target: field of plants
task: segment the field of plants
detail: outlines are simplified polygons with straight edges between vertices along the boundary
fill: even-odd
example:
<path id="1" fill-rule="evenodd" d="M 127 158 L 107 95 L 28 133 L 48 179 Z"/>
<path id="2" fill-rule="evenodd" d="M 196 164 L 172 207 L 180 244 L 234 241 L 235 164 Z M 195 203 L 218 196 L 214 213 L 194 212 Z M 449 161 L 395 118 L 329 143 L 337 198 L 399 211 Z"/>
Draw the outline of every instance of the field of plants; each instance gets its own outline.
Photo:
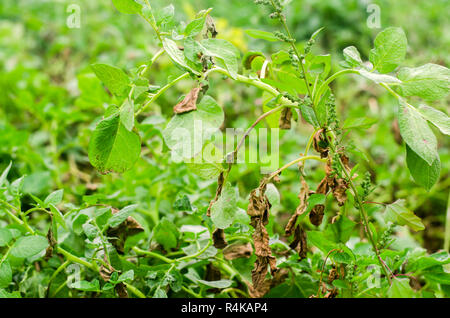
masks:
<path id="1" fill-rule="evenodd" d="M 1 0 L 0 9 L 0 298 L 450 298 L 450 107 L 449 0 L 343 0 L 339 1 L 307 0 Z"/>

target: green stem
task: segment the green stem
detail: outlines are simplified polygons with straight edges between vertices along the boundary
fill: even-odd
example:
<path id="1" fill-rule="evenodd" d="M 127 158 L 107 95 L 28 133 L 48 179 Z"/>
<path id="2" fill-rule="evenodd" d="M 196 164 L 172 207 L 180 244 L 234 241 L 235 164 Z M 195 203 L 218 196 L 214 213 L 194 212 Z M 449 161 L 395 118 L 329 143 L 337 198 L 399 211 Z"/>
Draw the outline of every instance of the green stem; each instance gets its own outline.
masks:
<path id="1" fill-rule="evenodd" d="M 136 296 L 139 298 L 147 298 L 145 294 L 144 294 L 138 289 L 132 285 L 128 283 L 124 282 L 124 284 L 127 288 L 129 290 Z"/>
<path id="2" fill-rule="evenodd" d="M 190 72 L 186 72 L 163 87 L 155 94 L 150 97 L 149 101 L 148 101 L 136 112 L 136 116 L 140 114 L 143 111 L 157 99 L 163 94 L 170 88 L 180 81 L 188 77 Z"/>
<path id="3" fill-rule="evenodd" d="M 133 247 L 132 249 L 138 254 L 144 255 L 159 259 L 167 263 L 174 263 L 175 261 L 157 253 L 156 253 L 149 251 L 143 250 L 137 247 Z"/>
<path id="4" fill-rule="evenodd" d="M 317 91 L 317 92 L 314 97 L 313 104 L 313 105 L 317 105 L 321 96 L 332 81 L 333 81 L 338 77 L 345 74 L 354 73 L 358 74 L 358 71 L 353 69 L 346 69 L 338 72 L 337 72 L 331 76 L 321 85 Z"/>
<path id="5" fill-rule="evenodd" d="M 284 170 L 288 168 L 293 165 L 302 161 L 310 160 L 314 160 L 322 162 L 326 162 L 326 160 L 325 158 L 321 158 L 318 156 L 304 156 L 299 158 L 298 158 L 288 163 L 271 174 L 265 179 L 265 182 L 267 182 L 273 178 L 278 175 Z"/>
<path id="6" fill-rule="evenodd" d="M 57 247 L 57 253 L 61 254 L 68 260 L 72 262 L 77 263 L 86 267 L 94 271 L 98 271 L 96 264 L 90 263 L 72 254 L 64 249 L 60 247 Z"/>
<path id="7" fill-rule="evenodd" d="M 201 295 L 196 293 L 190 289 L 184 286 L 180 287 L 182 288 L 182 290 L 196 298 L 202 298 L 202 296 Z"/>

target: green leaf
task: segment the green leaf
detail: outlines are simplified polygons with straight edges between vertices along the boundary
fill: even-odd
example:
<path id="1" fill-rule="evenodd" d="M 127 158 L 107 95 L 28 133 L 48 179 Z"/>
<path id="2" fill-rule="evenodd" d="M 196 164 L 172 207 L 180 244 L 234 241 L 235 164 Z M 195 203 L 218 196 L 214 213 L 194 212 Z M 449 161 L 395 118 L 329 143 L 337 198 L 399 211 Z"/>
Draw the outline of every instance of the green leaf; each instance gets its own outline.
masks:
<path id="1" fill-rule="evenodd" d="M 385 222 L 391 222 L 395 223 L 399 225 L 407 225 L 412 229 L 416 231 L 424 230 L 425 228 L 420 218 L 416 216 L 413 212 L 409 210 L 404 206 L 406 200 L 400 199 L 393 203 L 386 206 L 385 213 Z"/>
<path id="2" fill-rule="evenodd" d="M 112 216 L 108 221 L 108 225 L 113 228 L 118 226 L 124 222 L 131 214 L 136 208 L 138 204 L 133 204 L 135 205 L 130 205 L 125 207 L 118 212 L 112 215 Z"/>
<path id="3" fill-rule="evenodd" d="M 439 180 L 441 167 L 441 163 L 438 154 L 436 154 L 436 157 L 431 166 L 419 156 L 406 144 L 406 160 L 408 168 L 412 176 L 416 183 L 423 187 L 428 191 L 430 190 L 435 183 Z"/>
<path id="4" fill-rule="evenodd" d="M 425 119 L 420 114 L 417 109 L 408 104 L 404 100 L 400 100 L 398 115 L 399 126 L 401 135 L 410 148 L 430 165 L 436 160 L 437 146 L 437 142 L 436 138 Z"/>
<path id="5" fill-rule="evenodd" d="M 64 192 L 63 188 L 59 190 L 55 191 L 48 195 L 44 201 L 44 203 L 45 207 L 49 207 L 51 204 L 55 205 L 59 204 L 62 200 Z"/>
<path id="6" fill-rule="evenodd" d="M 425 278 L 428 280 L 441 284 L 446 285 L 450 285 L 450 273 L 442 272 L 426 272 L 428 273 L 424 273 Z"/>
<path id="7" fill-rule="evenodd" d="M 4 184 L 7 178 L 7 176 L 9 172 L 12 165 L 12 160 L 7 167 L 2 173 L 0 177 L 0 188 Z"/>
<path id="8" fill-rule="evenodd" d="M 375 39 L 374 44 L 374 49 L 371 50 L 369 58 L 375 69 L 382 73 L 388 73 L 393 71 L 400 63 L 404 61 L 407 49 L 407 39 L 404 32 L 401 28 L 391 27 L 380 32 Z"/>
<path id="9" fill-rule="evenodd" d="M 222 165 L 223 158 L 223 154 L 215 147 L 213 143 L 207 143 L 204 148 L 202 153 L 200 153 L 195 157 L 193 159 L 191 163 L 187 163 L 187 165 L 191 171 L 199 176 L 204 179 L 216 179 L 217 177 L 224 169 Z"/>
<path id="10" fill-rule="evenodd" d="M 430 63 L 416 68 L 408 68 L 406 67 L 399 70 L 398 77 L 402 82 L 400 86 L 400 93 L 404 96 L 417 96 L 430 101 L 440 99 L 448 95 L 450 88 L 450 70 L 443 66 Z"/>
<path id="11" fill-rule="evenodd" d="M 130 81 L 129 77 L 120 69 L 116 67 L 105 64 L 93 64 L 91 66 L 93 70 L 96 75 L 108 88 L 112 93 L 118 96 L 125 96 L 128 94 Z"/>
<path id="12" fill-rule="evenodd" d="M 248 29 L 244 32 L 248 35 L 256 39 L 261 39 L 272 42 L 275 42 L 279 40 L 274 34 L 270 32 L 253 29 Z"/>
<path id="13" fill-rule="evenodd" d="M 120 121 L 119 115 L 116 114 L 100 121 L 93 133 L 89 146 L 89 158 L 92 165 L 101 173 L 105 174 L 113 171 L 121 173 L 131 169 L 140 156 L 141 144 L 139 135 L 135 132 L 128 131 Z"/>
<path id="14" fill-rule="evenodd" d="M 237 201 L 238 195 L 236 187 L 232 187 L 230 183 L 226 183 L 223 188 L 222 193 L 216 202 L 212 205 L 211 210 L 211 219 L 214 224 L 217 228 L 224 229 L 228 227 L 233 223 L 237 209 Z"/>
<path id="15" fill-rule="evenodd" d="M 202 17 L 194 20 L 189 23 L 186 27 L 184 34 L 186 37 L 198 35 L 203 29 L 205 23 L 206 17 Z"/>
<path id="16" fill-rule="evenodd" d="M 142 6 L 134 1 L 135 0 L 112 0 L 113 3 L 117 10 L 122 13 L 129 14 L 136 14 L 141 12 Z"/>
<path id="17" fill-rule="evenodd" d="M 184 52 L 179 49 L 177 43 L 172 40 L 167 38 L 163 38 L 163 47 L 173 61 L 175 63 L 182 67 L 182 68 L 191 72 L 197 75 L 200 75 L 200 73 L 191 68 L 188 64 L 185 57 Z"/>
<path id="18" fill-rule="evenodd" d="M 414 297 L 415 293 L 409 284 L 409 278 L 395 278 L 392 283 L 387 293 L 388 297 L 391 298 L 410 298 Z"/>
<path id="19" fill-rule="evenodd" d="M 12 281 L 12 270 L 10 265 L 8 261 L 6 260 L 1 263 L 0 264 L 0 288 L 6 288 Z"/>
<path id="20" fill-rule="evenodd" d="M 222 279 L 223 280 L 211 281 L 201 280 L 197 280 L 197 282 L 203 285 L 214 288 L 227 288 L 231 286 L 233 282 L 234 281 L 230 280 Z"/>
<path id="21" fill-rule="evenodd" d="M 233 79 L 237 79 L 238 65 L 238 59 L 240 58 L 240 54 L 238 50 L 234 46 L 234 45 L 227 41 L 222 39 L 205 39 L 200 42 L 203 48 L 203 52 L 205 55 L 215 57 L 218 61 L 223 63 Z"/>
<path id="22" fill-rule="evenodd" d="M 320 126 L 314 111 L 312 107 L 305 105 L 301 104 L 300 107 L 300 111 L 303 118 L 303 119 L 314 127 L 316 128 Z"/>
<path id="23" fill-rule="evenodd" d="M 426 105 L 421 105 L 418 110 L 421 115 L 426 119 L 436 126 L 436 127 L 440 129 L 441 132 L 447 135 L 450 135 L 450 118 L 444 113 L 440 111 Z"/>
<path id="24" fill-rule="evenodd" d="M 372 72 L 370 72 L 364 69 L 359 69 L 358 72 L 360 75 L 378 84 L 382 83 L 389 84 L 400 84 L 401 82 L 399 79 L 393 76 L 384 74 L 380 74 Z"/>
<path id="25" fill-rule="evenodd" d="M 224 119 L 224 114 L 222 109 L 211 96 L 205 96 L 197 106 L 197 110 L 191 112 L 175 115 L 168 124 L 162 133 L 167 146 L 180 158 L 188 159 L 194 157 L 202 151 L 204 145 L 219 128 Z"/>
<path id="26" fill-rule="evenodd" d="M 67 229 L 67 227 L 66 223 L 62 214 L 57 208 L 57 207 L 52 204 L 50 204 L 49 207 L 51 211 L 53 216 L 58 224 L 60 224 L 63 228 Z"/>
<path id="27" fill-rule="evenodd" d="M 132 131 L 134 127 L 134 104 L 132 100 L 127 98 L 122 105 L 122 106 L 120 110 L 120 120 L 123 125 L 128 131 Z"/>
<path id="28" fill-rule="evenodd" d="M 134 279 L 134 271 L 132 270 L 128 270 L 120 275 L 118 279 L 118 282 L 133 281 Z"/>
<path id="29" fill-rule="evenodd" d="M 335 242 L 331 241 L 325 237 L 323 233 L 319 231 L 308 231 L 307 236 L 308 245 L 315 246 L 325 254 L 326 254 L 332 250 L 332 249 L 336 249 L 338 246 Z"/>
<path id="30" fill-rule="evenodd" d="M 344 49 L 343 52 L 345 60 L 353 67 L 361 66 L 363 63 L 359 52 L 357 48 L 353 46 L 349 46 Z"/>
<path id="31" fill-rule="evenodd" d="M 154 232 L 153 238 L 160 244 L 163 246 L 166 251 L 168 251 L 172 248 L 177 247 L 178 241 L 180 234 L 176 226 L 165 217 L 163 217 L 153 230 Z"/>
<path id="32" fill-rule="evenodd" d="M 13 238 L 12 234 L 10 230 L 6 228 L 0 228 L 0 247 L 6 246 Z"/>
<path id="33" fill-rule="evenodd" d="M 40 253 L 48 247 L 48 242 L 46 237 L 40 236 L 28 236 L 24 237 L 20 237 L 11 248 L 11 255 L 20 258 L 27 258 L 35 255 Z"/>
<path id="34" fill-rule="evenodd" d="M 378 120 L 374 118 L 364 117 L 350 117 L 345 120 L 345 121 L 342 128 L 345 129 L 367 129 L 369 128 L 378 121 Z"/>

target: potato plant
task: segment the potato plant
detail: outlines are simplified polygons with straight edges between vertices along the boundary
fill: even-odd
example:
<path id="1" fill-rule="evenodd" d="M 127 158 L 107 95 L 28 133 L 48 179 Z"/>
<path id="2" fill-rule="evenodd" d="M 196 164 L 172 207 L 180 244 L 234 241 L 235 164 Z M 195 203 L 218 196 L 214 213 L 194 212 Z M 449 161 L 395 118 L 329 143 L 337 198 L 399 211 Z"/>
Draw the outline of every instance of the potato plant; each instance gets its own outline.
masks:
<path id="1" fill-rule="evenodd" d="M 87 152 L 90 164 L 101 174 L 121 174 L 132 169 L 144 155 L 154 172 L 146 182 L 156 188 L 156 200 L 149 203 L 145 189 L 141 191 L 141 202 L 111 193 L 102 196 L 94 186 L 78 205 L 65 201 L 64 186 L 61 182 L 58 190 L 42 197 L 23 192 L 23 177 L 12 180 L 8 177 L 13 163 L 9 164 L 0 177 L 0 215 L 4 224 L 0 230 L 0 296 L 7 297 L 233 297 L 302 297 L 309 298 L 362 297 L 450 297 L 449 253 L 443 249 L 431 255 L 422 249 L 392 249 L 397 239 L 396 233 L 414 233 L 425 229 L 423 222 L 408 206 L 404 199 L 376 203 L 373 193 L 377 188 L 374 177 L 364 164 L 364 153 L 351 146 L 352 131 L 368 129 L 374 122 L 369 118 L 343 117 L 338 110 L 338 92 L 333 85 L 336 79 L 349 76 L 358 82 L 380 87 L 396 99 L 398 105 L 383 105 L 379 107 L 397 107 L 398 130 L 405 144 L 406 167 L 415 183 L 429 191 L 441 178 L 441 162 L 434 130 L 446 136 L 450 131 L 450 121 L 447 115 L 433 106 L 436 101 L 444 100 L 449 93 L 450 69 L 433 63 L 405 68 L 408 44 L 405 32 L 399 27 L 384 28 L 375 38 L 367 62 L 354 45 L 343 49 L 339 71 L 331 73 L 331 56 L 316 51 L 315 43 L 328 30 L 322 28 L 313 33 L 305 44 L 297 42 L 287 24 L 283 0 L 255 0 L 254 10 L 262 11 L 280 27 L 276 33 L 252 29 L 248 34 L 258 41 L 271 43 L 283 49 L 275 52 L 251 51 L 242 56 L 237 48 L 218 33 L 211 9 L 200 11 L 189 23 L 179 23 L 171 4 L 159 11 L 152 8 L 151 1 L 111 0 L 119 13 L 144 18 L 160 46 L 148 62 L 126 71 L 108 64 L 94 63 L 90 67 L 110 95 L 104 115 L 92 124 Z M 304 149 L 296 149 L 291 158 L 269 173 L 260 173 L 258 185 L 248 193 L 242 193 L 231 176 L 251 134 L 264 124 L 275 130 L 292 131 L 294 125 L 307 125 L 311 131 Z M 223 126 L 229 113 L 212 96 L 221 82 L 232 82 L 233 87 L 257 90 L 262 110 L 227 153 L 218 148 L 214 136 Z M 284 174 L 294 169 L 297 175 L 290 185 L 298 192 L 296 207 L 283 222 L 272 213 L 283 197 L 276 188 L 285 182 Z M 185 83 L 188 88 L 173 107 L 173 116 L 167 123 L 151 113 L 152 106 L 179 83 Z M 157 63 L 166 55 L 179 70 L 164 83 L 154 83 Z M 159 215 L 164 191 L 172 200 L 170 209 L 188 221 L 179 227 L 171 216 Z M 166 175 L 180 177 L 169 186 L 182 188 L 195 183 L 195 188 L 179 195 L 156 182 Z M 214 184 L 215 191 L 211 197 L 198 199 L 201 189 Z M 167 156 L 158 156 L 149 140 L 155 138 Z M 81 76 L 87 88 L 97 84 L 91 76 Z M 24 204 L 24 197 L 31 197 L 32 204 Z M 447 251 L 450 237 L 448 232 L 445 237 Z M 310 175 L 320 176 L 317 184 Z M 103 193 L 108 192 L 109 186 L 104 184 Z"/>

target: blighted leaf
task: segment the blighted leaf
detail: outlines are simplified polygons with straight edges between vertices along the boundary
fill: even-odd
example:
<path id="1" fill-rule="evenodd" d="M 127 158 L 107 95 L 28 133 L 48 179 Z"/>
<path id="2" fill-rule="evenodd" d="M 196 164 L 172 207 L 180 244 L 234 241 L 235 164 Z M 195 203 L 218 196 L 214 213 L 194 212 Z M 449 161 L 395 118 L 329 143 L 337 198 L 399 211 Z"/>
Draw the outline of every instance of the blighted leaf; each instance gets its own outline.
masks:
<path id="1" fill-rule="evenodd" d="M 205 39 L 200 42 L 204 49 L 202 53 L 208 56 L 212 56 L 222 62 L 230 74 L 233 79 L 236 79 L 238 70 L 238 59 L 240 58 L 240 54 L 238 50 L 229 42 L 225 40 L 221 39 Z"/>
<path id="2" fill-rule="evenodd" d="M 228 260 L 231 260 L 239 258 L 248 258 L 252 255 L 253 251 L 253 249 L 251 243 L 247 242 L 248 243 L 237 243 L 227 246 L 223 251 L 224 258 Z"/>
<path id="3" fill-rule="evenodd" d="M 291 129 L 292 111 L 293 110 L 289 107 L 287 107 L 282 110 L 281 115 L 279 121 L 279 128 L 283 130 L 287 130 Z"/>
<path id="4" fill-rule="evenodd" d="M 371 50 L 369 58 L 375 69 L 384 74 L 391 72 L 404 60 L 407 48 L 407 39 L 405 33 L 401 28 L 393 27 L 389 27 L 379 33 L 375 39 L 374 44 L 374 49 Z"/>
<path id="5" fill-rule="evenodd" d="M 11 249 L 11 255 L 20 258 L 25 258 L 33 256 L 40 253 L 46 249 L 48 245 L 47 237 L 39 236 L 24 236 L 26 237 L 21 237 L 16 241 Z"/>
<path id="6" fill-rule="evenodd" d="M 168 124 L 162 133 L 165 141 L 169 148 L 180 158 L 191 158 L 198 154 L 203 149 L 203 145 L 217 132 L 224 119 L 224 114 L 222 109 L 211 96 L 205 96 L 197 106 L 197 111 L 175 115 Z"/>
<path id="7" fill-rule="evenodd" d="M 141 143 L 139 135 L 133 131 L 128 131 L 121 122 L 118 113 L 102 120 L 97 126 L 93 133 L 89 146 L 89 158 L 91 163 L 99 172 L 104 174 L 112 172 L 122 173 L 132 168 L 134 164 L 138 159 L 141 151 Z"/>
<path id="8" fill-rule="evenodd" d="M 345 59 L 352 67 L 360 66 L 363 62 L 361 58 L 360 54 L 356 47 L 352 46 L 351 46 L 344 48 L 343 52 Z"/>
<path id="9" fill-rule="evenodd" d="M 180 114 L 192 111 L 197 109 L 197 105 L 196 107 L 198 97 L 201 90 L 201 87 L 196 87 L 191 90 L 185 97 L 181 102 L 174 106 L 173 110 L 175 114 Z"/>
<path id="10" fill-rule="evenodd" d="M 437 152 L 437 141 L 435 136 L 425 119 L 420 114 L 417 109 L 409 105 L 401 99 L 398 114 L 399 127 L 401 135 L 410 148 L 430 165 L 435 161 Z"/>
<path id="11" fill-rule="evenodd" d="M 228 244 L 226 240 L 224 230 L 219 228 L 215 229 L 212 235 L 213 243 L 214 247 L 218 249 L 222 249 L 226 247 Z"/>
<path id="12" fill-rule="evenodd" d="M 96 75 L 108 88 L 113 94 L 120 96 L 124 96 L 128 94 L 130 81 L 129 77 L 120 69 L 116 67 L 105 64 L 93 64 L 91 66 L 93 70 Z"/>
<path id="13" fill-rule="evenodd" d="M 400 93 L 404 96 L 417 96 L 430 101 L 441 99 L 449 94 L 450 90 L 450 70 L 443 66 L 430 63 L 416 68 L 408 68 L 406 67 L 399 70 L 398 77 L 402 82 L 400 86 Z"/>
<path id="14" fill-rule="evenodd" d="M 233 223 L 237 209 L 237 199 L 238 195 L 237 193 L 237 189 L 233 187 L 229 182 L 223 188 L 222 192 L 220 196 L 216 202 L 212 205 L 211 210 L 211 219 L 216 227 L 223 229 L 227 228 Z"/>
<path id="15" fill-rule="evenodd" d="M 404 206 L 406 200 L 400 199 L 393 203 L 386 206 L 385 213 L 385 221 L 390 222 L 388 221 L 401 225 L 407 225 L 412 229 L 416 231 L 424 230 L 425 228 L 420 218 L 416 216 L 413 212 L 409 210 Z"/>
<path id="16" fill-rule="evenodd" d="M 436 156 L 431 166 L 419 156 L 406 144 L 406 160 L 408 168 L 415 182 L 425 188 L 426 190 L 430 190 L 433 185 L 439 180 L 441 167 L 441 164 L 438 153 Z"/>
<path id="17" fill-rule="evenodd" d="M 438 128 L 439 128 L 441 132 L 447 135 L 450 135 L 450 119 L 447 114 L 444 113 L 431 107 L 425 105 L 421 105 L 418 110 L 420 114 Z"/>
<path id="18" fill-rule="evenodd" d="M 142 6 L 134 1 L 135 0 L 112 0 L 113 3 L 117 10 L 122 13 L 129 14 L 136 14 L 140 12 L 142 8 Z"/>

